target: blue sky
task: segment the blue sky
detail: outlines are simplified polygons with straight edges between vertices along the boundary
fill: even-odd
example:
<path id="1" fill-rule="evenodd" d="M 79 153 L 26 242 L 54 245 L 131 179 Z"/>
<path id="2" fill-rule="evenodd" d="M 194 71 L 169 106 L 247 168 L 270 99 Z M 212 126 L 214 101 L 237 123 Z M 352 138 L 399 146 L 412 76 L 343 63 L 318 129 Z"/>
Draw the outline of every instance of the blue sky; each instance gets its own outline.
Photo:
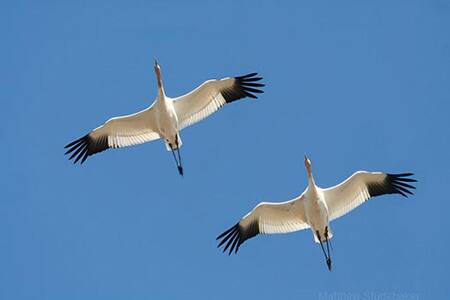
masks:
<path id="1" fill-rule="evenodd" d="M 446 0 L 422 1 L 298 1 L 280 4 L 274 1 L 195 2 L 191 1 L 5 1 L 0 4 L 2 124 L 0 128 L 1 157 L 0 188 L 0 299 L 227 299 L 248 297 L 255 299 L 334 299 L 338 296 L 386 296 L 406 295 L 409 299 L 442 298 L 448 294 L 449 198 L 442 192 L 449 186 L 450 4 Z M 63 146 L 116 115 L 131 113 L 150 105 L 157 92 L 152 66 L 154 56 L 161 63 L 167 95 L 176 96 L 187 92 L 207 79 L 246 74 L 255 71 L 262 74 L 267 85 L 261 99 L 241 101 L 228 106 L 210 118 L 182 132 L 185 178 L 181 178 L 161 141 L 132 148 L 105 152 L 90 159 L 80 168 L 64 158 Z M 216 247 L 215 237 L 261 201 L 283 201 L 300 194 L 306 186 L 306 174 L 301 159 L 305 152 L 311 157 L 317 185 L 330 187 L 357 170 L 415 173 L 419 181 L 416 195 L 407 199 L 395 195 L 374 199 L 333 224 L 334 270 L 329 273 L 309 230 L 287 235 L 256 237 L 242 246 L 237 256 L 223 255 Z"/>

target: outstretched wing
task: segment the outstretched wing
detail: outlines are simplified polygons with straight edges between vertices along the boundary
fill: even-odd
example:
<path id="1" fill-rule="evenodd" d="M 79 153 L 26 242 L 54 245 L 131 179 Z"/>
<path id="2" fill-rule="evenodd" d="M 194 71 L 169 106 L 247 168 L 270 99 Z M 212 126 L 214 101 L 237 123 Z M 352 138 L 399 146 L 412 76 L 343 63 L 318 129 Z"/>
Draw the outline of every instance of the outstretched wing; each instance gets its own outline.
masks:
<path id="1" fill-rule="evenodd" d="M 81 159 L 81 164 L 90 156 L 96 153 L 101 152 L 109 148 L 119 148 L 143 143 L 158 139 L 159 135 L 156 131 L 155 110 L 151 107 L 134 114 L 109 119 L 106 123 L 95 129 L 88 134 L 72 142 L 65 146 L 67 150 L 65 154 L 71 154 L 69 160 L 75 158 L 74 163 L 76 163 Z"/>
<path id="2" fill-rule="evenodd" d="M 278 203 L 269 203 L 263 202 L 259 204 L 249 213 L 245 216 L 235 225 L 218 236 L 216 239 L 220 240 L 218 247 L 224 246 L 223 253 L 229 248 L 229 255 L 234 251 L 237 252 L 242 243 L 258 234 L 273 234 L 293 232 L 308 228 L 309 226 L 306 221 L 303 198 L 301 196 L 297 198 L 286 202 Z"/>
<path id="3" fill-rule="evenodd" d="M 360 205 L 372 197 L 387 194 L 400 194 L 406 198 L 408 194 L 412 194 L 411 190 L 416 188 L 408 183 L 416 182 L 416 180 L 408 177 L 413 175 L 412 173 L 396 174 L 388 174 L 380 172 L 370 172 L 360 171 L 355 173 L 343 182 L 331 188 L 323 189 L 324 196 L 328 209 L 329 217 L 330 221 L 344 215 Z"/>
<path id="4" fill-rule="evenodd" d="M 257 73 L 252 73 L 240 77 L 226 78 L 219 80 L 208 80 L 194 90 L 187 94 L 174 99 L 174 106 L 178 117 L 180 130 L 202 120 L 218 110 L 227 103 L 230 103 L 236 100 L 247 97 L 253 98 L 257 98 L 256 93 L 264 93 L 259 89 L 265 85 L 257 82 L 263 78 L 257 77 Z"/>

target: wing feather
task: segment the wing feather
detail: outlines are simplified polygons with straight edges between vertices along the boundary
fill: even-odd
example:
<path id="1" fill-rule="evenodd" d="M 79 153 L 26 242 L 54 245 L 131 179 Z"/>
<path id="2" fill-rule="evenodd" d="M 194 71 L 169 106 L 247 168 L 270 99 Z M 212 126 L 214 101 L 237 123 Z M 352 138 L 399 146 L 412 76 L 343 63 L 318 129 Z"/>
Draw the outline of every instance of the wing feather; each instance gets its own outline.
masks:
<path id="1" fill-rule="evenodd" d="M 64 146 L 67 150 L 65 154 L 71 154 L 68 160 L 75 159 L 74 163 L 80 161 L 81 165 L 89 156 L 106 150 L 109 148 L 120 148 L 139 144 L 158 139 L 160 137 L 157 131 L 153 107 L 149 108 L 134 114 L 109 119 L 107 122 L 95 129 L 88 134 Z"/>
<path id="2" fill-rule="evenodd" d="M 215 238 L 219 241 L 218 248 L 225 244 L 223 252 L 229 250 L 229 256 L 232 252 L 236 253 L 239 249 L 243 242 L 259 234 L 275 234 L 292 232 L 308 228 L 309 226 L 306 221 L 303 199 L 302 196 L 292 200 L 280 203 L 271 203 L 263 202 L 258 205 L 249 213 L 245 216 L 236 224 Z"/>
<path id="3" fill-rule="evenodd" d="M 360 171 L 355 173 L 339 185 L 329 188 L 323 190 L 325 200 L 327 204 L 330 221 L 342 216 L 359 206 L 370 198 L 386 194 L 399 194 L 406 197 L 408 193 L 412 195 L 412 190 L 416 188 L 408 183 L 417 182 L 412 178 L 407 178 L 413 175 L 412 173 L 394 174 L 388 174 L 380 172 L 372 172 Z"/>
<path id="4" fill-rule="evenodd" d="M 208 80 L 194 90 L 187 94 L 174 99 L 174 106 L 178 117 L 180 130 L 204 119 L 218 110 L 226 104 L 245 97 L 258 98 L 255 94 L 264 92 L 259 88 L 264 87 L 264 84 L 256 82 L 262 79 L 262 77 L 255 77 L 258 73 L 253 73 L 242 76 L 230 78 L 226 78 L 219 80 Z"/>

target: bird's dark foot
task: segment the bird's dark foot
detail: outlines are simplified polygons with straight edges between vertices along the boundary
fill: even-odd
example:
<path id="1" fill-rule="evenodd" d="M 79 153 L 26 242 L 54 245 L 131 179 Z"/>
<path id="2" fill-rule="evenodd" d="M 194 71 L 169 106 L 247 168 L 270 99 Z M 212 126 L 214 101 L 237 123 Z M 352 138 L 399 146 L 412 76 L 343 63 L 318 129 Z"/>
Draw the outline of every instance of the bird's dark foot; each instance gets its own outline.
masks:
<path id="1" fill-rule="evenodd" d="M 183 176 L 183 170 L 182 166 L 177 166 L 179 174 L 182 176 Z"/>
<path id="2" fill-rule="evenodd" d="M 331 259 L 329 258 L 327 258 L 326 262 L 327 264 L 327 268 L 328 266 L 329 271 L 331 271 Z"/>

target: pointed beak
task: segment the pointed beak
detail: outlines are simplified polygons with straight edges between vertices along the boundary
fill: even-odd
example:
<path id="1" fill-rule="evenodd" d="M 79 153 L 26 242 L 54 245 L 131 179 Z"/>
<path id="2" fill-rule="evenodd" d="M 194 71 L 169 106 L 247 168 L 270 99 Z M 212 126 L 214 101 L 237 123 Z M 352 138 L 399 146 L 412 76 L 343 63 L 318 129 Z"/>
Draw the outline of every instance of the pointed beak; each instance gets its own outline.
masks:
<path id="1" fill-rule="evenodd" d="M 156 58 L 154 60 L 154 64 L 155 68 L 159 66 L 159 65 Z"/>
<path id="2" fill-rule="evenodd" d="M 305 153 L 304 158 L 304 162 L 305 166 L 308 170 L 309 171 L 310 171 L 311 163 L 309 159 Z"/>

